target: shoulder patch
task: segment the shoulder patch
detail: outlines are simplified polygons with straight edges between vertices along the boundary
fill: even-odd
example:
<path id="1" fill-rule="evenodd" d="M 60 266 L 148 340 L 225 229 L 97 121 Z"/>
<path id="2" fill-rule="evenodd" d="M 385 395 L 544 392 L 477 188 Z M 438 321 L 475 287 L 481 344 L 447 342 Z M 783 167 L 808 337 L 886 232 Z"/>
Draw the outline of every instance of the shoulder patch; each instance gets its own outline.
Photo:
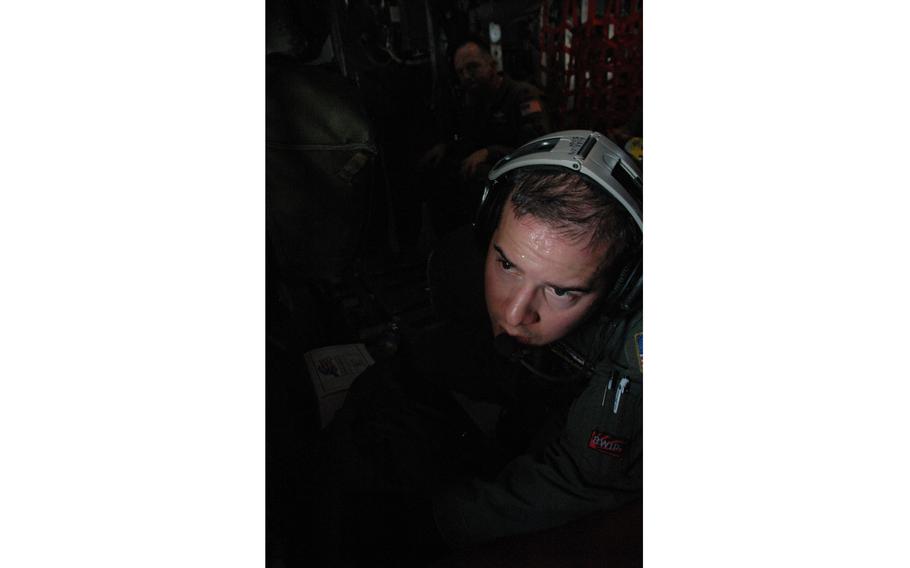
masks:
<path id="1" fill-rule="evenodd" d="M 588 448 L 617 458 L 622 457 L 626 441 L 595 430 L 591 434 L 588 444 Z"/>
<path id="2" fill-rule="evenodd" d="M 639 332 L 641 333 L 636 334 L 635 338 L 636 342 L 636 347 L 638 352 L 639 360 L 640 370 L 643 374 L 643 332 Z"/>
<path id="3" fill-rule="evenodd" d="M 543 112 L 543 108 L 540 100 L 536 99 L 532 99 L 521 104 L 520 109 L 521 116 L 526 116 L 530 114 L 536 113 Z"/>

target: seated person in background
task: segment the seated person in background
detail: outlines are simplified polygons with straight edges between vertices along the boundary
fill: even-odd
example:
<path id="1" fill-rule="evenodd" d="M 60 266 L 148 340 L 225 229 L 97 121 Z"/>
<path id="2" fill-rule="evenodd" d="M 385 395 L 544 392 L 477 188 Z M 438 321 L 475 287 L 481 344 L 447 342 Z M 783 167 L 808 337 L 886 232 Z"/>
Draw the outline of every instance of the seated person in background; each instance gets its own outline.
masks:
<path id="1" fill-rule="evenodd" d="M 481 38 L 472 38 L 462 43 L 455 51 L 453 60 L 456 74 L 464 94 L 456 132 L 448 141 L 438 143 L 425 153 L 418 163 L 418 170 L 428 170 L 443 181 L 442 188 L 435 185 L 426 188 L 437 228 L 444 233 L 469 221 L 488 172 L 498 160 L 522 144 L 550 131 L 550 123 L 540 90 L 530 84 L 513 80 L 507 75 L 498 73 L 495 59 L 491 54 L 488 46 Z"/>
<path id="2" fill-rule="evenodd" d="M 553 528 L 601 511 L 620 509 L 641 499 L 642 464 L 641 176 L 632 159 L 599 133 L 568 130 L 548 135 L 524 146 L 494 167 L 473 235 L 482 246 L 482 254 L 470 242 L 444 246 L 430 271 L 456 294 L 482 292 L 486 307 L 475 320 L 470 309 L 456 308 L 464 317 L 443 333 L 404 346 L 397 362 L 373 367 L 356 380 L 343 407 L 324 433 L 319 506 L 316 510 L 325 560 L 338 565 L 374 565 L 381 558 L 394 565 L 419 565 L 448 552 L 511 536 Z"/>

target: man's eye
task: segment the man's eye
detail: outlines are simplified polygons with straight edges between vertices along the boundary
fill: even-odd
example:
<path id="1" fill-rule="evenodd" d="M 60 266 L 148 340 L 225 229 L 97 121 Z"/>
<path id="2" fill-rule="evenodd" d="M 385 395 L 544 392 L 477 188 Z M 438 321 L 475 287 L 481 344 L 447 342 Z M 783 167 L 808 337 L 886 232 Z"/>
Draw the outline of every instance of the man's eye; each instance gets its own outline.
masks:
<path id="1" fill-rule="evenodd" d="M 507 260 L 500 258 L 496 260 L 498 261 L 504 270 L 510 270 L 513 266 L 514 265 Z"/>
<path id="2" fill-rule="evenodd" d="M 554 287 L 550 289 L 550 294 L 554 303 L 553 305 L 558 308 L 567 308 L 572 306 L 580 299 L 581 294 L 570 290 Z"/>

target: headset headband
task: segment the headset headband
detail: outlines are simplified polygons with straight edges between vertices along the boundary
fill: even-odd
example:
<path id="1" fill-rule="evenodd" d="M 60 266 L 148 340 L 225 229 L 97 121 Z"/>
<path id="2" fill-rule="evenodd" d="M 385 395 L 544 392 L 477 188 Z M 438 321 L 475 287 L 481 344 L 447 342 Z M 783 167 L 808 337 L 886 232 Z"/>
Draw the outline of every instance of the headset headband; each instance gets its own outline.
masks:
<path id="1" fill-rule="evenodd" d="M 567 130 L 546 135 L 530 141 L 496 163 L 488 175 L 488 179 L 474 223 L 478 245 L 484 248 L 488 246 L 490 236 L 498 223 L 504 202 L 508 197 L 510 184 L 501 182 L 511 172 L 523 168 L 556 167 L 579 173 L 603 189 L 620 203 L 634 220 L 639 230 L 643 232 L 642 209 L 642 175 L 638 164 L 619 147 L 600 133 L 583 130 Z M 640 306 L 642 287 L 642 249 L 640 243 L 621 257 L 614 273 L 612 283 L 607 286 L 605 296 L 601 298 L 602 316 L 615 322 L 617 316 L 626 317 Z M 597 351 L 584 355 L 563 340 L 550 344 L 550 348 L 556 355 L 588 374 L 603 354 Z M 546 377 L 523 361 L 535 374 Z"/>
<path id="2" fill-rule="evenodd" d="M 519 168 L 534 166 L 553 166 L 562 167 L 582 174 L 593 180 L 619 201 L 634 219 L 640 230 L 643 230 L 642 211 L 642 173 L 635 161 L 614 143 L 598 132 L 582 130 L 567 130 L 546 135 L 533 140 L 497 162 L 488 175 L 489 182 L 494 182 L 501 176 Z M 481 202 L 486 202 L 491 184 L 487 184 Z"/>

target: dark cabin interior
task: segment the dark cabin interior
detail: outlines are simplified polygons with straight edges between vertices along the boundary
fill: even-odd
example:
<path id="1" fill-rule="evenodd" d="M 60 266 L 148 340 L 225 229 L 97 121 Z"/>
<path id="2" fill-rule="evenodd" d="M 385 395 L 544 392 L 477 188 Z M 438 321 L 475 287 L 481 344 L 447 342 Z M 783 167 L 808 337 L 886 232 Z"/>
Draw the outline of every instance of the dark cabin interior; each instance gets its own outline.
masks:
<path id="1" fill-rule="evenodd" d="M 320 427 L 319 410 L 303 354 L 322 346 L 363 343 L 376 360 L 394 353 L 400 341 L 433 336 L 454 308 L 429 294 L 427 260 L 444 235 L 428 216 L 421 179 L 414 174 L 414 164 L 458 119 L 459 88 L 451 65 L 453 47 L 470 34 L 487 34 L 491 23 L 499 26 L 502 70 L 515 79 L 533 84 L 544 92 L 556 129 L 585 128 L 603 132 L 620 145 L 642 135 L 641 0 L 598 1 L 558 0 L 536 2 L 459 0 L 437 2 L 402 0 L 267 0 L 266 93 L 266 380 L 267 384 L 266 495 L 267 565 L 275 567 L 311 565 L 298 536 L 308 530 L 299 513 L 311 463 Z M 518 538 L 440 560 L 436 566 L 600 566 L 608 556 L 612 565 L 640 565 L 641 511 L 639 506 L 620 521 L 612 518 L 566 526 L 532 538 Z"/>

